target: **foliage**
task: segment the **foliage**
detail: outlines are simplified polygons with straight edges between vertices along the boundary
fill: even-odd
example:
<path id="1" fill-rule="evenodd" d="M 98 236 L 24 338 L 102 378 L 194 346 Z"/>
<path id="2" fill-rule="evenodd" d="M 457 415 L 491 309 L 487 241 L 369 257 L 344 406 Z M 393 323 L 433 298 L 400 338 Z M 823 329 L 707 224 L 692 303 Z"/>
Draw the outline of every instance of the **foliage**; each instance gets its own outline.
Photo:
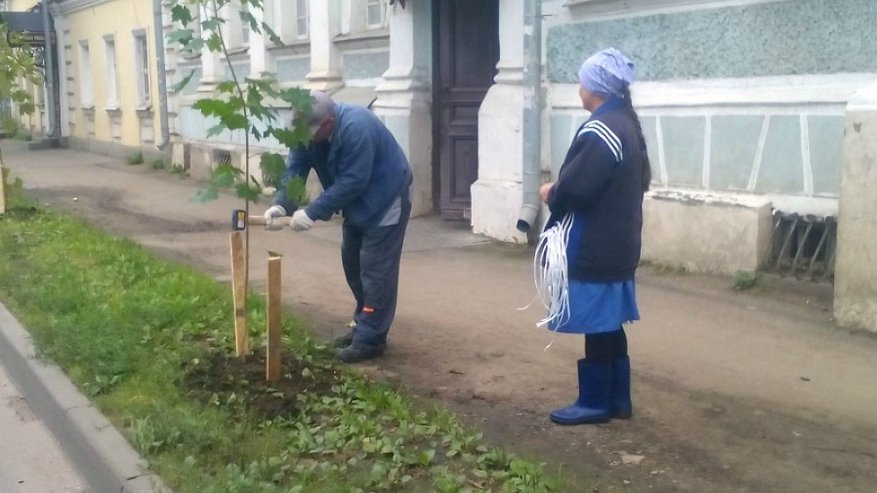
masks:
<path id="1" fill-rule="evenodd" d="M 32 52 L 25 45 L 20 34 L 9 32 L 7 25 L 0 16 L 0 98 L 8 98 L 17 105 L 21 114 L 32 114 L 35 109 L 31 94 L 26 89 L 21 81 L 27 81 L 34 85 L 41 85 L 43 80 Z"/>
<path id="2" fill-rule="evenodd" d="M 144 159 L 143 155 L 141 151 L 137 151 L 128 156 L 125 162 L 129 165 L 138 165 L 144 163 Z"/>
<path id="3" fill-rule="evenodd" d="M 283 157 L 275 153 L 267 152 L 262 154 L 260 163 L 263 184 L 249 172 L 250 138 L 258 142 L 271 139 L 289 148 L 295 148 L 308 142 L 310 137 L 307 126 L 296 118 L 291 129 L 281 120 L 278 107 L 291 108 L 295 114 L 306 114 L 312 110 L 308 91 L 298 88 L 281 88 L 275 79 L 266 76 L 241 78 L 231 62 L 229 47 L 223 28 L 229 21 L 222 15 L 223 11 L 235 12 L 254 34 L 266 36 L 275 45 L 282 46 L 282 41 L 268 24 L 257 19 L 253 12 L 263 9 L 263 0 L 168 0 L 165 4 L 170 10 L 174 28 L 168 35 L 169 44 L 177 45 L 182 53 L 194 55 L 206 50 L 221 54 L 226 64 L 226 72 L 231 77 L 217 84 L 214 97 L 200 99 L 192 106 L 217 123 L 208 130 L 207 137 L 215 137 L 225 132 L 244 131 L 246 161 L 243 170 L 232 169 L 228 166 L 218 166 L 207 186 L 195 196 L 196 202 L 216 199 L 220 189 L 234 189 L 238 196 L 248 201 L 258 201 L 264 187 L 278 187 L 285 167 L 275 165 L 283 162 Z M 306 197 L 302 183 L 290 181 L 286 192 L 289 197 Z M 192 81 L 194 70 L 173 87 L 173 91 L 180 91 Z M 192 15 L 200 9 L 204 17 Z"/>
<path id="4" fill-rule="evenodd" d="M 732 285 L 735 291 L 741 291 L 748 290 L 756 286 L 760 279 L 760 275 L 758 272 L 750 271 L 736 271 Z"/>
<path id="5" fill-rule="evenodd" d="M 264 364 L 255 366 L 255 373 L 240 373 L 234 365 L 217 372 L 216 360 L 242 366 L 247 360 L 228 356 L 234 343 L 225 318 L 233 307 L 227 287 L 186 267 L 161 261 L 130 241 L 112 238 L 68 216 L 52 214 L 23 201 L 18 187 L 13 198 L 16 208 L 0 219 L 0 298 L 29 329 L 40 354 L 58 363 L 128 437 L 175 492 L 348 492 L 415 491 L 474 492 L 484 491 L 539 492 L 559 491 L 560 485 L 543 472 L 543 466 L 486 444 L 482 436 L 467 429 L 449 412 L 416 404 L 388 385 L 375 384 L 333 361 L 329 350 L 313 341 L 295 318 L 283 318 L 284 378 L 269 385 L 263 381 Z M 250 300 L 256 322 L 251 325 L 250 339 L 262 345 L 265 310 L 262 297 L 253 295 Z M 266 397 L 285 404 L 280 413 L 255 405 Z"/>

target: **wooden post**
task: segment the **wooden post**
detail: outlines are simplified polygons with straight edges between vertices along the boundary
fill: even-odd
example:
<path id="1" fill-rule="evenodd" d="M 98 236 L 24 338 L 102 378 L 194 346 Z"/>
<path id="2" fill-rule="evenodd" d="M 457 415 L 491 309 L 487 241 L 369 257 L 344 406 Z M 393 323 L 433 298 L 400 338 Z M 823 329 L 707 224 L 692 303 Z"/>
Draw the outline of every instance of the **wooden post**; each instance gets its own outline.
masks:
<path id="1" fill-rule="evenodd" d="M 0 158 L 0 214 L 5 214 L 6 210 L 6 204 L 5 193 L 6 181 L 5 176 L 4 169 L 2 165 L 2 158 Z"/>
<path id="2" fill-rule="evenodd" d="M 268 258 L 268 281 L 266 306 L 267 312 L 267 335 L 266 380 L 271 381 L 279 380 L 281 373 L 281 262 L 282 258 L 278 256 L 273 256 Z"/>
<path id="3" fill-rule="evenodd" d="M 233 286 L 234 311 L 235 323 L 235 347 L 237 356 L 241 357 L 248 353 L 247 317 L 246 294 L 247 296 L 245 255 L 243 241 L 243 235 L 239 232 L 232 232 L 230 236 L 232 280 Z"/>

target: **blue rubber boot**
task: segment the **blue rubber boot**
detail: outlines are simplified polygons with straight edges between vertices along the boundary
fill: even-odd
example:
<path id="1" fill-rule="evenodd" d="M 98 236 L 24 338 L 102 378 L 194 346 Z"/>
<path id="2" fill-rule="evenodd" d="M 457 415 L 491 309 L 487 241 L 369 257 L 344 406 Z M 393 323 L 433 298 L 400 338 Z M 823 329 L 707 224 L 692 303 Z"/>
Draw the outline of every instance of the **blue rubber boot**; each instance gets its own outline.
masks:
<path id="1" fill-rule="evenodd" d="M 632 417 L 632 408 L 630 378 L 630 361 L 628 355 L 614 360 L 612 364 L 612 373 L 611 400 L 610 413 L 612 418 L 619 419 L 628 419 Z"/>
<path id="2" fill-rule="evenodd" d="M 610 418 L 610 396 L 612 373 L 612 365 L 608 363 L 593 363 L 585 359 L 579 359 L 578 366 L 579 396 L 575 403 L 567 407 L 550 412 L 550 418 L 553 423 L 564 425 L 573 425 L 604 422 Z"/>

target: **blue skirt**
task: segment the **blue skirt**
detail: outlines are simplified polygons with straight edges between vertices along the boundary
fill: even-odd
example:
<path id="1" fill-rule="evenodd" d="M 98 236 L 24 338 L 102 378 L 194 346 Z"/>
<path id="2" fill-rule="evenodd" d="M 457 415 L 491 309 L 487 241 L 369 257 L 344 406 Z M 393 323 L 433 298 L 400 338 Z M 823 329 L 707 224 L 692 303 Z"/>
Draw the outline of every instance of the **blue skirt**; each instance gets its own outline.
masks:
<path id="1" fill-rule="evenodd" d="M 635 284 L 633 280 L 611 283 L 592 283 L 569 280 L 569 292 L 570 316 L 559 325 L 554 321 L 547 324 L 550 330 L 564 333 L 591 334 L 607 332 L 618 330 L 620 325 L 640 319 L 636 299 Z"/>

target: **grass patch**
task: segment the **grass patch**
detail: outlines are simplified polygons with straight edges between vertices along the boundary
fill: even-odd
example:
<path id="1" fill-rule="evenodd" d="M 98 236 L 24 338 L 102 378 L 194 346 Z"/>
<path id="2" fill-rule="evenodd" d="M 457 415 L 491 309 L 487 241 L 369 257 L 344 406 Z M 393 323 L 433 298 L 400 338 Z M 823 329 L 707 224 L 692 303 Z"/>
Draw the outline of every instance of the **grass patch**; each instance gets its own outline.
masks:
<path id="1" fill-rule="evenodd" d="M 750 271 L 737 271 L 732 282 L 732 286 L 735 291 L 745 291 L 754 288 L 758 283 L 761 277 L 758 272 Z"/>
<path id="2" fill-rule="evenodd" d="M 151 164 L 151 168 L 155 170 L 162 170 L 167 168 L 167 166 L 166 162 L 162 159 L 155 159 Z"/>
<path id="3" fill-rule="evenodd" d="M 144 163 L 144 157 L 141 151 L 137 151 L 128 156 L 125 162 L 129 165 L 138 165 Z"/>
<path id="4" fill-rule="evenodd" d="M 138 245 L 106 235 L 69 216 L 39 209 L 22 197 L 15 187 L 8 214 L 0 217 L 0 296 L 30 331 L 41 354 L 59 364 L 142 453 L 176 492 L 275 492 L 480 491 L 545 492 L 562 490 L 562 483 L 545 473 L 542 465 L 484 444 L 481 435 L 463 427 L 451 413 L 441 409 L 423 409 L 388 385 L 371 382 L 345 367 L 336 365 L 327 349 L 311 339 L 295 318 L 284 318 L 284 379 L 270 386 L 264 380 L 264 354 L 259 350 L 244 358 L 233 358 L 232 307 L 229 288 L 189 268 L 158 260 Z M 253 295 L 249 302 L 252 347 L 261 347 L 265 317 L 263 297 Z"/>

